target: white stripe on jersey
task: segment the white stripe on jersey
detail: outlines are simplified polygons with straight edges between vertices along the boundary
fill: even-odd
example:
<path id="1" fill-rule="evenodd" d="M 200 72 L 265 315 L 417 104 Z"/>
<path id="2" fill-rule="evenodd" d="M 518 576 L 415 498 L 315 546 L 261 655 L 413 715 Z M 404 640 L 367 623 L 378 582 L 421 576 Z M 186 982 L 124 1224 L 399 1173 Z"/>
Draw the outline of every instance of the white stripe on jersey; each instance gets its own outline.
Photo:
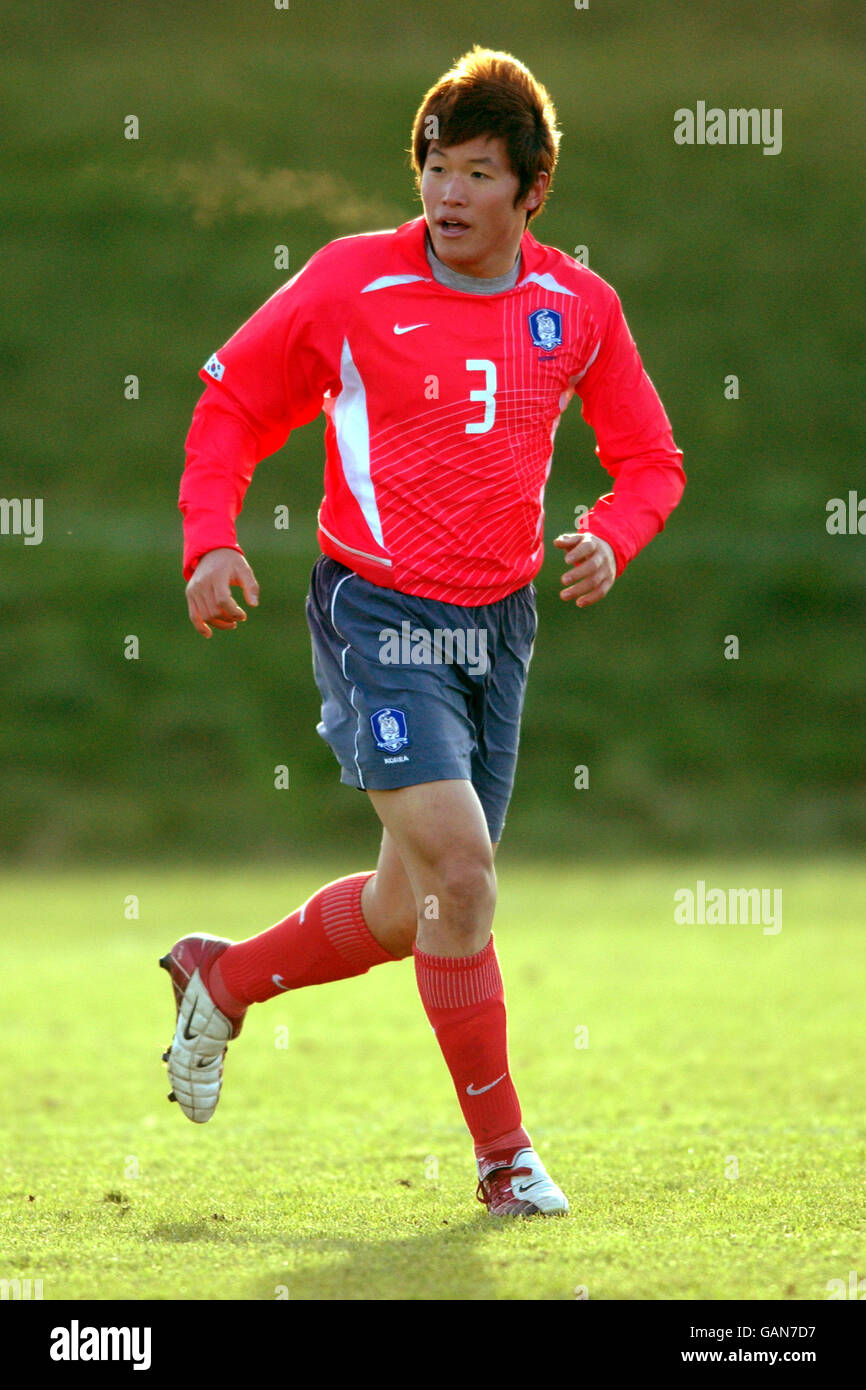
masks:
<path id="1" fill-rule="evenodd" d="M 425 277 L 412 274 L 405 274 L 380 277 L 362 288 L 361 293 L 366 293 L 397 285 L 409 283 L 416 281 L 423 281 Z"/>
<path id="2" fill-rule="evenodd" d="M 581 372 L 569 379 L 570 386 L 573 387 L 582 380 L 586 373 L 595 361 L 601 347 L 601 340 L 599 340 Z"/>
<path id="3" fill-rule="evenodd" d="M 537 284 L 542 288 L 552 292 L 561 293 L 571 297 L 577 297 L 575 292 L 559 284 L 549 272 L 540 275 L 536 272 L 532 272 L 526 276 L 518 283 L 518 288 L 522 285 L 532 282 Z"/>
<path id="4" fill-rule="evenodd" d="M 318 527 L 331 541 L 342 549 L 346 551 L 386 567 L 391 566 L 392 561 L 355 547 L 350 546 L 341 541 L 322 525 L 321 520 L 318 520 Z"/>
<path id="5" fill-rule="evenodd" d="M 340 373 L 343 388 L 334 402 L 333 417 L 339 452 L 347 485 L 358 502 L 370 530 L 379 545 L 385 549 L 380 517 L 371 478 L 369 426 L 365 388 L 353 359 L 347 338 L 343 340 Z"/>

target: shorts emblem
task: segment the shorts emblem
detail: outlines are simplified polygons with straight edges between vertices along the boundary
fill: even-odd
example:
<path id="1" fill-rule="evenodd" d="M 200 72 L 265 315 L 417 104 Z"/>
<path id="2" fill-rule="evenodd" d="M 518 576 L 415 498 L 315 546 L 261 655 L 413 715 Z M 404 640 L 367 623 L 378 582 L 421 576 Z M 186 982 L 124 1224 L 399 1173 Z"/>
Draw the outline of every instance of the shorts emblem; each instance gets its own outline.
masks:
<path id="1" fill-rule="evenodd" d="M 403 711 L 390 707 L 385 707 L 376 711 L 369 717 L 377 747 L 392 753 L 397 751 L 408 744 L 407 717 Z"/>

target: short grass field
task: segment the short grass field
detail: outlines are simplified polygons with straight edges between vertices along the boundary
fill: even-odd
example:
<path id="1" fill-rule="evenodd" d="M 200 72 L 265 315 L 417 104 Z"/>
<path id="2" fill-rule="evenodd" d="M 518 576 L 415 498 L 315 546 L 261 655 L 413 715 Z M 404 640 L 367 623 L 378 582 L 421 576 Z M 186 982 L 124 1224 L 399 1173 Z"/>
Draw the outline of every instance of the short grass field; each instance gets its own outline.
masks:
<path id="1" fill-rule="evenodd" d="M 254 1009 L 229 1053 L 222 1102 L 208 1126 L 193 1126 L 169 1103 L 160 1053 L 174 1031 L 170 985 L 156 958 L 189 929 L 245 938 L 285 915 L 325 881 L 365 865 L 118 871 L 4 876 L 3 1004 L 0 1025 L 3 1092 L 0 1277 L 41 1279 L 44 1299 L 209 1300 L 826 1300 L 829 1280 L 866 1276 L 866 1119 L 863 1112 L 866 871 L 850 863 L 739 862 L 524 869 L 501 855 L 500 900 L 495 929 L 509 1005 L 512 1068 L 535 1145 L 572 1203 L 568 1218 L 493 1222 L 476 1200 L 472 1150 L 446 1070 L 417 996 L 411 961 L 379 967 L 364 977 L 277 998 Z M 700 879 L 710 886 L 783 889 L 783 925 L 775 935 L 755 925 L 677 925 L 673 894 Z M 138 918 L 125 916 L 128 896 L 138 898 Z"/>

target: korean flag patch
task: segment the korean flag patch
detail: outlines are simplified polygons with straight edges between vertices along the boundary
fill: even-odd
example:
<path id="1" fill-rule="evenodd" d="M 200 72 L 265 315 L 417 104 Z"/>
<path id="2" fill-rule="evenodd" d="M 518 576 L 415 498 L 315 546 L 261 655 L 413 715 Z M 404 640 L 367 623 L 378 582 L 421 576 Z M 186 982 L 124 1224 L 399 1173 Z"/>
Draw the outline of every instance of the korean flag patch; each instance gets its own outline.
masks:
<path id="1" fill-rule="evenodd" d="M 203 370 L 214 379 L 221 382 L 225 369 L 224 365 L 219 360 L 215 352 L 204 365 Z"/>
<path id="2" fill-rule="evenodd" d="M 550 351 L 562 346 L 562 316 L 557 310 L 544 307 L 535 311 L 528 316 L 528 324 L 532 340 L 534 346 Z"/>
<path id="3" fill-rule="evenodd" d="M 384 707 L 373 713 L 370 717 L 373 732 L 377 747 L 390 752 L 396 752 L 401 748 L 408 744 L 407 719 L 404 712 L 396 708 Z"/>

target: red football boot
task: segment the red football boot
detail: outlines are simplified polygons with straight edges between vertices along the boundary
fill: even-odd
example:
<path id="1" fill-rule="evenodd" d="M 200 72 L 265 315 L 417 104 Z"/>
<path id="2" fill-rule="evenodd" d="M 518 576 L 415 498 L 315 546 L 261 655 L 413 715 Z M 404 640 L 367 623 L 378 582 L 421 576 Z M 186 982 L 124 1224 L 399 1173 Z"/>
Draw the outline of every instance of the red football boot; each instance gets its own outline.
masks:
<path id="1" fill-rule="evenodd" d="M 566 1197 L 549 1176 L 533 1148 L 521 1148 L 512 1157 L 504 1156 L 477 1159 L 479 1180 L 476 1197 L 487 1206 L 489 1216 L 564 1215 L 570 1209 Z"/>
<path id="2" fill-rule="evenodd" d="M 228 1043 L 240 1034 L 244 1015 L 230 1019 L 218 1009 L 208 990 L 208 980 L 212 964 L 232 942 L 224 938 L 199 934 L 181 938 L 158 963 L 170 974 L 177 1009 L 175 1035 L 171 1045 L 163 1055 L 172 1087 L 168 1100 L 178 1102 L 185 1115 L 195 1123 L 205 1123 L 212 1117 L 218 1101 L 222 1082 L 223 1061 Z"/>

